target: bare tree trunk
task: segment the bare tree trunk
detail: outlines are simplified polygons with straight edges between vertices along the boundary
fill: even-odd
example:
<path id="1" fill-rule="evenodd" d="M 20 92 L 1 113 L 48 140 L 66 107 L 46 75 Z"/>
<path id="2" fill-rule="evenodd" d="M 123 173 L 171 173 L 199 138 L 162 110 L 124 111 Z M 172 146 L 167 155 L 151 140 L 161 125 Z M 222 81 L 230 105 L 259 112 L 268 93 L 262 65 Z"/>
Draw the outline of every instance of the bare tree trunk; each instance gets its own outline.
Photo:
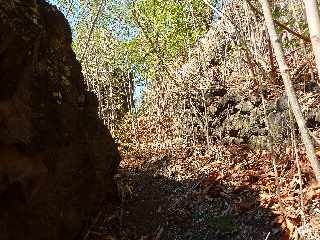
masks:
<path id="1" fill-rule="evenodd" d="M 306 15 L 307 20 L 309 29 L 310 37 L 315 58 L 318 74 L 320 74 L 320 19 L 317 0 L 304 0 Z"/>
<path id="2" fill-rule="evenodd" d="M 105 0 L 101 0 L 99 8 L 95 17 L 91 26 L 91 28 L 86 42 L 84 48 L 83 52 L 80 59 L 80 64 L 84 60 L 87 50 L 88 49 L 91 38 L 92 35 L 97 22 L 100 14 L 102 11 L 103 7 L 105 3 Z"/>
<path id="3" fill-rule="evenodd" d="M 287 63 L 286 63 L 282 47 L 280 41 L 276 32 L 269 3 L 268 0 L 260 0 L 262 7 L 265 19 L 266 24 L 269 34 L 271 42 L 273 46 L 276 57 L 278 63 L 290 104 L 298 125 L 300 132 L 302 140 L 306 148 L 306 152 L 315 174 L 317 181 L 320 182 L 320 163 L 317 158 L 314 148 L 313 143 L 307 129 L 303 115 L 298 102 L 296 94 L 293 87 Z"/>

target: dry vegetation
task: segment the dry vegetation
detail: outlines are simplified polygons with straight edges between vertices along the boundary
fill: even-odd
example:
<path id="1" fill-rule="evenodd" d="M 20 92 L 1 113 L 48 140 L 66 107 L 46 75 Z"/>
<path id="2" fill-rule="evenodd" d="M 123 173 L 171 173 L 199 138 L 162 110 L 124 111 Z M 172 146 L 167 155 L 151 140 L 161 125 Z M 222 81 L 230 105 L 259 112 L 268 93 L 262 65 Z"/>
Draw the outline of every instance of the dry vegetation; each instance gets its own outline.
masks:
<path id="1" fill-rule="evenodd" d="M 270 119 L 273 112 L 271 108 L 285 93 L 282 77 L 264 19 L 261 6 L 258 1 L 247 0 L 222 2 L 223 7 L 212 6 L 210 2 L 205 0 L 205 4 L 212 12 L 215 17 L 206 34 L 200 36 L 192 47 L 185 45 L 188 50 L 187 55 L 179 56 L 170 61 L 166 61 L 157 55 L 155 64 L 157 71 L 145 79 L 143 98 L 143 102 L 139 109 L 132 104 L 132 90 L 128 68 L 122 73 L 128 81 L 125 89 L 129 111 L 123 116 L 119 114 L 115 97 L 119 88 L 116 84 L 113 69 L 117 68 L 110 62 L 120 45 L 109 33 L 96 30 L 96 34 L 81 33 L 79 46 L 88 46 L 87 55 L 83 59 L 83 71 L 88 83 L 88 88 L 96 93 L 100 101 L 100 114 L 118 141 L 123 157 L 120 173 L 123 179 L 119 181 L 123 201 L 119 215 L 122 222 L 131 196 L 136 188 L 128 176 L 135 177 L 137 172 L 147 172 L 154 176 L 182 183 L 187 183 L 183 193 L 167 197 L 170 201 L 165 207 L 170 210 L 176 208 L 186 212 L 199 212 L 204 202 L 219 200 L 227 203 L 228 207 L 216 216 L 241 216 L 239 226 L 247 214 L 256 216 L 260 213 L 257 209 L 268 209 L 273 216 L 270 230 L 254 237 L 269 239 L 293 239 L 320 239 L 320 189 L 315 180 L 315 174 L 310 165 L 304 146 L 301 142 L 294 118 L 287 101 L 284 102 L 285 106 L 286 125 L 282 126 L 270 120 L 264 123 L 265 119 Z M 306 117 L 310 112 L 316 112 L 316 123 L 307 125 L 316 147 L 315 152 L 320 158 L 319 139 L 319 110 L 320 96 L 318 78 L 302 2 L 297 0 L 283 1 L 270 1 L 277 33 L 282 44 L 286 64 L 303 112 Z M 225 141 L 232 132 L 224 129 L 217 133 L 213 128 L 221 125 L 212 123 L 217 119 L 223 121 L 232 117 L 232 112 L 216 116 L 219 105 L 229 94 L 240 99 L 236 104 L 259 102 L 257 106 L 250 108 L 247 112 L 259 111 L 262 124 L 267 130 L 268 145 L 263 148 L 252 148 L 246 141 L 237 143 L 239 139 L 233 136 L 233 141 Z M 156 231 L 146 236 L 137 230 L 137 236 L 128 235 L 129 223 L 127 231 L 122 229 L 122 239 L 163 239 L 170 239 L 170 226 L 160 224 Z M 235 239 L 250 239 L 250 234 L 261 230 L 257 228 L 235 234 Z M 285 138 L 275 141 L 273 128 L 282 128 L 286 131 Z M 99 54 L 95 54 L 100 48 L 109 53 L 101 60 Z M 76 51 L 82 56 L 84 47 L 77 46 Z M 95 41 L 93 36 L 101 37 L 105 39 L 99 42 Z M 197 239 L 176 233 L 183 239 Z M 218 239 L 213 236 L 206 235 L 203 239 Z M 247 195 L 248 191 L 255 195 L 251 200 Z M 148 187 L 142 178 L 140 185 Z M 263 108 L 261 101 L 265 101 L 267 106 Z M 183 218 L 193 218 L 188 214 Z M 178 189 L 173 186 L 172 193 Z M 229 239 L 225 235 L 220 239 Z M 120 115 L 122 121 L 117 121 Z"/>

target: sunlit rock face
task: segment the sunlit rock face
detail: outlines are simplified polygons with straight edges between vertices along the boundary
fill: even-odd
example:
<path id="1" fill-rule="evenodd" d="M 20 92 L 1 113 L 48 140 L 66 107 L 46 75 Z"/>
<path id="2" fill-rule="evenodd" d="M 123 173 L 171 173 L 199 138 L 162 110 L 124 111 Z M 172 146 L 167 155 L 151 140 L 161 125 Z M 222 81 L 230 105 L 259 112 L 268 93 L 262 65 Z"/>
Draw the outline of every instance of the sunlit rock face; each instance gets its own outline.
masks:
<path id="1" fill-rule="evenodd" d="M 0 0 L 0 240 L 51 240 L 76 239 L 83 227 L 90 222 L 90 218 L 95 215 L 104 200 L 110 201 L 118 198 L 113 178 L 119 162 L 119 156 L 110 133 L 97 117 L 97 100 L 93 94 L 86 92 L 80 66 L 71 48 L 71 32 L 68 24 L 63 15 L 54 7 L 41 0 L 35 1 L 16 1 Z"/>

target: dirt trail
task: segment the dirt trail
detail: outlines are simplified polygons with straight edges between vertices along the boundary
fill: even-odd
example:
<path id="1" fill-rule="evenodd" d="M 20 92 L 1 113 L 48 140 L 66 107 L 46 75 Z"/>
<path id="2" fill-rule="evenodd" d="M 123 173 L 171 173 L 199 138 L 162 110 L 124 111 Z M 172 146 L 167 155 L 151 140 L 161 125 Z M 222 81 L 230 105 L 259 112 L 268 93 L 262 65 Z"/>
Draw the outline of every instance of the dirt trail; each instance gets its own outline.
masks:
<path id="1" fill-rule="evenodd" d="M 104 226 L 100 225 L 95 238 L 89 239 L 106 239 L 141 240 L 145 239 L 156 240 L 227 240 L 238 239 L 249 240 L 280 239 L 283 231 L 277 223 L 279 216 L 275 216 L 270 209 L 260 207 L 259 193 L 256 188 L 243 184 L 243 180 L 240 176 L 233 184 L 226 184 L 220 181 L 217 173 L 205 174 L 199 174 L 195 177 L 181 180 L 186 173 L 182 170 L 187 167 L 191 171 L 191 162 L 184 158 L 184 168 L 180 165 L 183 161 L 177 157 L 163 156 L 144 157 L 124 156 L 117 179 L 122 197 L 122 202 L 117 211 L 105 216 Z M 208 163 L 203 157 L 202 162 L 206 167 Z M 113 220 L 113 231 L 110 227 Z M 258 181 L 258 179 L 251 179 L 250 181 Z"/>

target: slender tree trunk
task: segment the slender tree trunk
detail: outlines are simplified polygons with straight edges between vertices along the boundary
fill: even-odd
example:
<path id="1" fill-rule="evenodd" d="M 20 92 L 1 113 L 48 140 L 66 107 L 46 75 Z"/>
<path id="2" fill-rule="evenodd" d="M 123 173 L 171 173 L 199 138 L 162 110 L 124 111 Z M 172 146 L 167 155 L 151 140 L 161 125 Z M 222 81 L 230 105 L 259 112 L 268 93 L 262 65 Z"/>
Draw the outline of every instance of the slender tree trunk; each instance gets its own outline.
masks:
<path id="1" fill-rule="evenodd" d="M 302 140 L 306 148 L 306 152 L 315 174 L 317 181 L 320 182 L 320 163 L 317 158 L 314 148 L 313 143 L 307 129 L 305 121 L 293 87 L 287 63 L 286 63 L 282 47 L 278 36 L 276 32 L 269 3 L 268 0 L 260 0 L 261 3 L 266 24 L 269 34 L 271 42 L 273 46 L 276 57 L 285 86 L 286 92 L 288 96 L 289 102 L 293 112 L 299 128 Z"/>
<path id="2" fill-rule="evenodd" d="M 81 64 L 84 59 L 87 51 L 87 49 L 88 49 L 91 38 L 92 35 L 94 30 L 100 14 L 102 11 L 103 7 L 105 3 L 105 0 L 101 0 L 99 8 L 97 13 L 95 17 L 91 26 L 89 34 L 86 42 L 84 48 L 83 52 L 81 56 L 80 62 Z"/>
<path id="3" fill-rule="evenodd" d="M 320 19 L 317 0 L 304 0 L 306 15 L 307 20 L 309 29 L 310 37 L 315 58 L 318 74 L 320 74 Z"/>

